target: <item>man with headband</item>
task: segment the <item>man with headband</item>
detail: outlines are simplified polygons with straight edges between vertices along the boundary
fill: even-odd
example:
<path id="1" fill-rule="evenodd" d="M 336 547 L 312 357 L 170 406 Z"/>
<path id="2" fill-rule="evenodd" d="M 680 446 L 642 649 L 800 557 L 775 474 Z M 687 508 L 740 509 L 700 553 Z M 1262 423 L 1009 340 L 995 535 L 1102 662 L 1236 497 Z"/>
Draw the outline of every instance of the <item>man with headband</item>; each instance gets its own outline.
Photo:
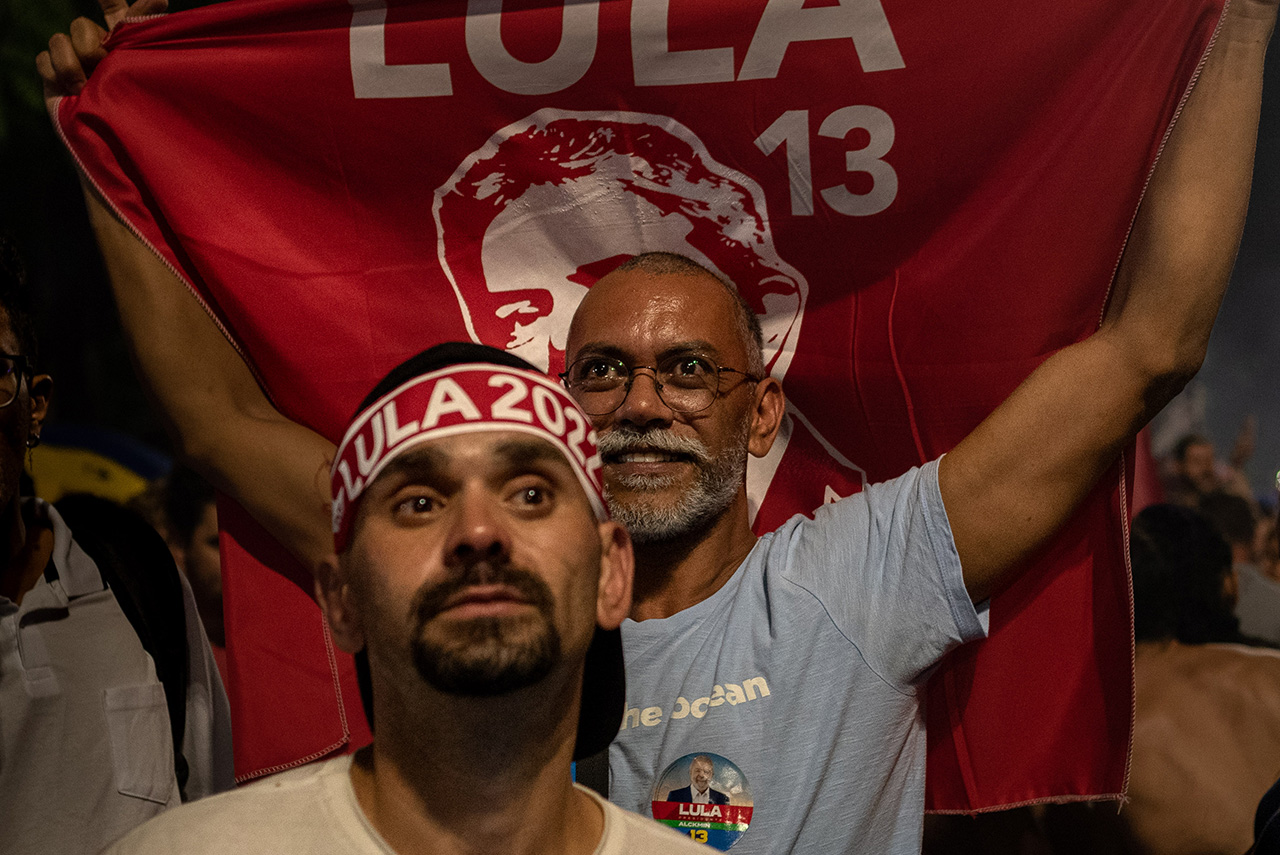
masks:
<path id="1" fill-rule="evenodd" d="M 685 837 L 616 807 L 569 780 L 569 760 L 601 751 L 617 732 L 625 696 L 618 626 L 629 610 L 633 563 L 629 538 L 604 507 L 595 434 L 580 409 L 559 386 L 511 354 L 470 343 L 435 346 L 395 368 L 366 398 L 344 436 L 332 468 L 334 555 L 322 563 L 316 592 L 337 643 L 360 657 L 371 692 L 375 742 L 358 753 L 287 772 L 259 784 L 173 810 L 122 839 L 112 853 L 370 852 L 642 853 L 702 851 Z"/>

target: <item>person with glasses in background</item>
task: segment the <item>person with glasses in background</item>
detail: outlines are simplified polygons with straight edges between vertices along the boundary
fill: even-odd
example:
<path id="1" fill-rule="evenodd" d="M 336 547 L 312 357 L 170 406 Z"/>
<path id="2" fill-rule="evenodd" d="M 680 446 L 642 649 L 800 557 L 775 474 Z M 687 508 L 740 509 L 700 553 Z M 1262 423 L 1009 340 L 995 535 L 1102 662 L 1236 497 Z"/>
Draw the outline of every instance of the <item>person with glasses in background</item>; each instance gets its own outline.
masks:
<path id="1" fill-rule="evenodd" d="M 53 385 L 50 376 L 35 372 L 37 349 L 16 252 L 4 241 L 0 261 L 0 805 L 4 805 L 0 849 L 16 853 L 93 854 L 134 827 L 181 801 L 232 787 L 229 709 L 188 587 L 183 586 L 161 538 L 137 518 L 131 527 L 125 511 L 107 503 L 100 526 L 90 525 L 96 545 L 71 532 L 61 512 L 44 501 L 18 494 L 24 456 L 38 445 Z M 173 585 L 172 615 L 147 614 L 153 629 L 166 622 L 178 626 L 177 677 L 183 696 L 178 713 L 170 704 L 156 664 L 175 651 L 149 648 L 134 625 L 139 605 L 127 590 L 130 572 L 155 571 L 155 566 L 127 566 L 129 559 L 148 550 L 168 564 L 145 579 L 148 586 Z M 97 536 L 111 529 L 110 552 L 121 564 L 101 564 Z"/>

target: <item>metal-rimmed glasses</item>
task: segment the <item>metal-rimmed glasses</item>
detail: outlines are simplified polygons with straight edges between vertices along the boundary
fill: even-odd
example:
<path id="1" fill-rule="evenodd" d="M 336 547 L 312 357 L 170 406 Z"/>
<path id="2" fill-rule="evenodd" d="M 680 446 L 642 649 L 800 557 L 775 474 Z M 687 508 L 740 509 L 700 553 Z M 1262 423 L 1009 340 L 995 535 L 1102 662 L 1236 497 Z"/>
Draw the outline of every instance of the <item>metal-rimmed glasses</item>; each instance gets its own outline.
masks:
<path id="1" fill-rule="evenodd" d="M 27 356 L 0 353 L 0 408 L 7 407 L 18 397 L 23 376 L 30 377 L 32 368 L 30 360 Z"/>
<path id="2" fill-rule="evenodd" d="M 721 374 L 735 374 L 757 383 L 761 378 L 744 371 L 721 366 L 708 357 L 684 353 L 661 358 L 655 366 L 647 365 L 629 366 L 620 359 L 601 356 L 587 356 L 577 359 L 559 376 L 568 391 L 588 415 L 597 416 L 612 413 L 620 407 L 628 395 L 637 371 L 652 372 L 657 394 L 666 406 L 679 413 L 694 413 L 707 409 L 719 396 Z"/>

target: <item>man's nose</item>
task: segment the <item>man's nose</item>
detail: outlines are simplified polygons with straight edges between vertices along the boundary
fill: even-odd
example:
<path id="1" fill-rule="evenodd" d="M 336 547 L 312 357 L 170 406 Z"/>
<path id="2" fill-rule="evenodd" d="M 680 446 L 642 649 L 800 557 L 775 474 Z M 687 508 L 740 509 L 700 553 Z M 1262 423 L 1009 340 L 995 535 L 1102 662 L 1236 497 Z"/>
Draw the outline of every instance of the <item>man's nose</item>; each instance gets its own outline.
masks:
<path id="1" fill-rule="evenodd" d="M 499 499 L 480 487 L 463 489 L 453 500 L 453 513 L 445 549 L 445 566 L 464 566 L 484 562 L 494 562 L 505 559 L 509 555 L 511 547 L 510 537 Z"/>
<path id="2" fill-rule="evenodd" d="M 674 412 L 663 400 L 660 394 L 661 386 L 653 369 L 644 367 L 633 369 L 623 402 L 615 412 L 615 417 L 620 421 L 642 427 L 658 425 L 668 425 L 673 421 Z"/>

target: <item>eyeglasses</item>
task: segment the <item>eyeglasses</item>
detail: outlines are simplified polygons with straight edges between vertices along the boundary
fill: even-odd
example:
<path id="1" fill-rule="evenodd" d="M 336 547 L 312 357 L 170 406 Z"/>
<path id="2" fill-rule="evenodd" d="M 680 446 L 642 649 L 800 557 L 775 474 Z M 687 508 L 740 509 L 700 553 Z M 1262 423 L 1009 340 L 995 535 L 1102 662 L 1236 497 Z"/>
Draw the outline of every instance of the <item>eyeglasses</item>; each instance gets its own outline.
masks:
<path id="1" fill-rule="evenodd" d="M 0 353 L 0 408 L 8 406 L 17 398 L 21 385 L 22 376 L 31 376 L 31 364 L 28 356 L 6 354 Z"/>
<path id="2" fill-rule="evenodd" d="M 753 382 L 758 382 L 761 378 L 740 370 L 720 366 L 707 357 L 682 354 L 661 359 L 656 366 L 629 366 L 619 359 L 597 356 L 586 356 L 575 361 L 559 377 L 570 393 L 588 415 L 606 415 L 618 409 L 627 398 L 637 370 L 652 371 L 657 394 L 667 407 L 679 413 L 695 413 L 708 408 L 719 395 L 721 375 L 726 373 L 740 375 Z"/>

